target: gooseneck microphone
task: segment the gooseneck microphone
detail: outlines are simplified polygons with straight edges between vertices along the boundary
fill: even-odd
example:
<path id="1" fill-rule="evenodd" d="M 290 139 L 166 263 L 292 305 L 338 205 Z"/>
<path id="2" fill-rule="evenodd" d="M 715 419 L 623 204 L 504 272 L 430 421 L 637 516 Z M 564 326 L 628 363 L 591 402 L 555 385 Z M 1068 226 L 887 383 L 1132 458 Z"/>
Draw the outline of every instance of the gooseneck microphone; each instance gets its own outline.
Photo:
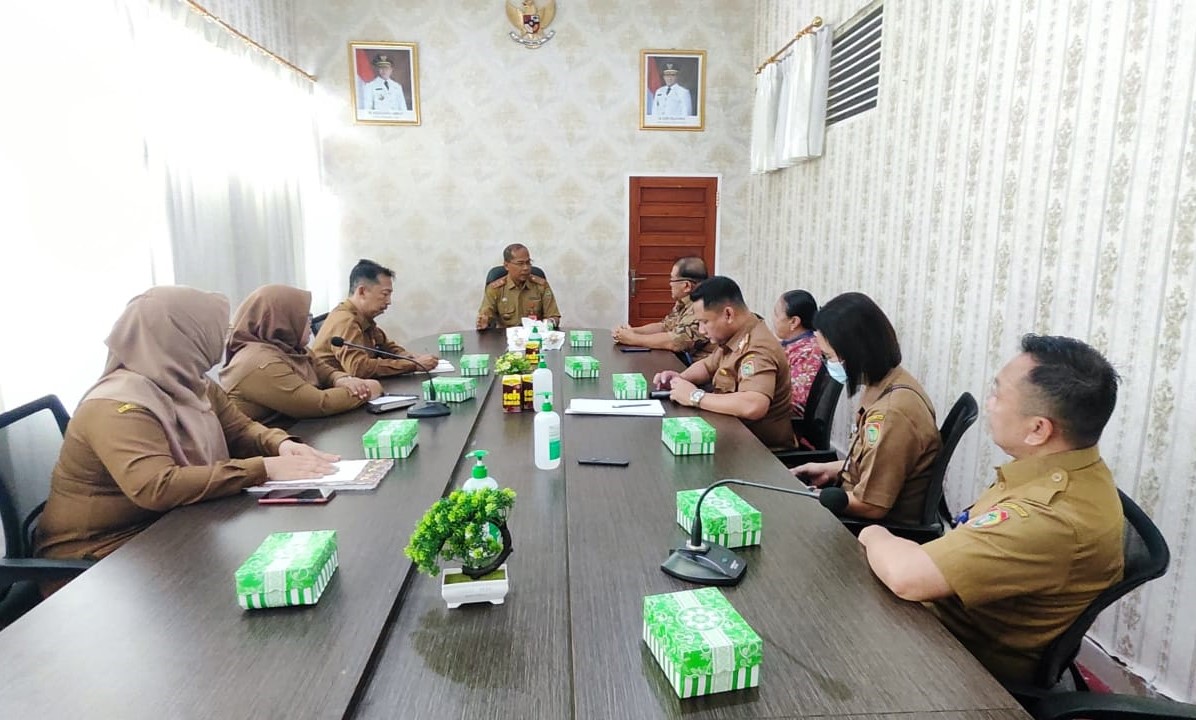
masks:
<path id="1" fill-rule="evenodd" d="M 674 549 L 661 567 L 665 573 L 682 580 L 704 585 L 736 585 L 742 579 L 747 567 L 746 561 L 734 552 L 716 543 L 705 541 L 702 536 L 701 505 L 706 496 L 715 488 L 730 484 L 742 485 L 818 499 L 822 505 L 832 512 L 838 514 L 848 506 L 848 495 L 839 487 L 827 487 L 818 492 L 806 489 L 797 489 L 758 483 L 737 479 L 723 479 L 708 486 L 699 498 L 695 508 L 695 515 L 686 547 Z"/>
<path id="2" fill-rule="evenodd" d="M 436 401 L 436 395 L 433 377 L 430 371 L 424 369 L 416 358 L 350 342 L 339 336 L 335 336 L 330 339 L 331 345 L 335 347 L 350 347 L 392 359 L 400 359 L 412 362 L 418 370 L 428 375 L 429 381 L 429 400 L 412 406 L 407 413 L 407 417 L 415 419 L 446 416 L 451 414 L 451 410 L 446 404 Z"/>

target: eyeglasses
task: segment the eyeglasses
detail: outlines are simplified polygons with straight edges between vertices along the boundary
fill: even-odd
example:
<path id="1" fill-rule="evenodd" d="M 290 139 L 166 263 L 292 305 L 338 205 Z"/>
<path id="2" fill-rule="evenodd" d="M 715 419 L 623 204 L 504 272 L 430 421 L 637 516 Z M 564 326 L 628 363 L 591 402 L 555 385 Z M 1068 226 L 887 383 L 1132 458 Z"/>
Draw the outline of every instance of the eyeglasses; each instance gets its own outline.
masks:
<path id="1" fill-rule="evenodd" d="M 673 283 L 688 282 L 692 281 L 688 278 L 669 278 L 668 282 L 671 284 Z"/>
<path id="2" fill-rule="evenodd" d="M 531 266 L 534 262 L 530 257 L 527 261 L 519 260 L 512 260 L 508 261 L 510 264 L 523 267 Z"/>

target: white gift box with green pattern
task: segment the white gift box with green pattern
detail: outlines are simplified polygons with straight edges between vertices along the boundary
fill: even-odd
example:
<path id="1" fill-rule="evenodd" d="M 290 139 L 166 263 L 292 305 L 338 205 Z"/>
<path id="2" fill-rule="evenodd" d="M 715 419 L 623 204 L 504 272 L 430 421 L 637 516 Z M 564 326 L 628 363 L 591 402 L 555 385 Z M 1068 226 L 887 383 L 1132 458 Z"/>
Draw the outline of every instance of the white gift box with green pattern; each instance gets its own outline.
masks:
<path id="1" fill-rule="evenodd" d="M 255 609 L 316 604 L 338 566 L 337 533 L 333 530 L 314 531 L 273 533 L 266 538 L 235 573 L 236 590 L 239 604 L 246 609 Z"/>
<path id="2" fill-rule="evenodd" d="M 705 540 L 731 548 L 761 544 L 762 513 L 752 506 L 727 487 L 721 486 L 710 491 L 702 502 L 702 535 Z M 692 528 L 695 508 L 704 489 L 677 491 L 677 523 L 688 532 Z"/>
<path id="3" fill-rule="evenodd" d="M 599 376 L 600 362 L 595 358 L 591 356 L 567 356 L 564 361 L 565 374 L 570 377 L 578 379 L 591 378 L 596 378 Z"/>
<path id="4" fill-rule="evenodd" d="M 463 350 L 463 339 L 462 334 L 458 333 L 439 334 L 438 341 L 438 348 L 439 352 L 459 352 Z"/>
<path id="5" fill-rule="evenodd" d="M 461 356 L 459 360 L 460 369 L 463 376 L 484 376 L 489 374 L 490 368 L 490 356 L 487 354 L 467 354 Z"/>
<path id="6" fill-rule="evenodd" d="M 611 375 L 615 399 L 628 400 L 642 400 L 649 398 L 647 380 L 643 374 L 637 373 L 620 373 Z"/>
<path id="7" fill-rule="evenodd" d="M 366 458 L 372 459 L 383 458 L 391 458 L 404 459 L 409 457 L 418 443 L 418 419 L 404 419 L 400 420 L 377 420 L 362 437 L 363 447 Z"/>
<path id="8" fill-rule="evenodd" d="M 436 393 L 436 400 L 444 402 L 463 402 L 475 397 L 478 382 L 475 377 L 438 377 L 430 380 L 425 380 L 422 384 L 423 396 L 425 400 L 430 400 L 430 388 L 434 385 Z"/>
<path id="9" fill-rule="evenodd" d="M 584 330 L 571 330 L 568 334 L 570 347 L 577 348 L 589 348 L 593 346 L 593 335 L 592 331 Z"/>
<path id="10" fill-rule="evenodd" d="M 662 419 L 662 441 L 674 455 L 714 454 L 715 450 L 716 432 L 714 428 L 702 418 L 696 417 L 674 417 Z"/>
<path id="11" fill-rule="evenodd" d="M 643 638 L 678 696 L 684 698 L 750 688 L 759 685 L 763 645 L 761 638 L 739 615 L 717 588 L 705 588 L 697 590 L 646 596 L 643 607 Z"/>

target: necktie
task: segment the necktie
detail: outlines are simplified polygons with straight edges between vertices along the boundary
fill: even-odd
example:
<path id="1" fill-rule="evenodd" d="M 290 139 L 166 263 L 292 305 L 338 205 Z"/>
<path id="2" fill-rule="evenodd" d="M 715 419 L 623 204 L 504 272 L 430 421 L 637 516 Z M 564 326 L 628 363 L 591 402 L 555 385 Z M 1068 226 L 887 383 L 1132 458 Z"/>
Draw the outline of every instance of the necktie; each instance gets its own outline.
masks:
<path id="1" fill-rule="evenodd" d="M 389 90 L 389 85 L 388 81 L 384 80 L 384 85 L 387 90 Z"/>
<path id="2" fill-rule="evenodd" d="M 671 92 L 671 86 L 668 86 L 666 90 L 666 96 L 668 96 Z"/>

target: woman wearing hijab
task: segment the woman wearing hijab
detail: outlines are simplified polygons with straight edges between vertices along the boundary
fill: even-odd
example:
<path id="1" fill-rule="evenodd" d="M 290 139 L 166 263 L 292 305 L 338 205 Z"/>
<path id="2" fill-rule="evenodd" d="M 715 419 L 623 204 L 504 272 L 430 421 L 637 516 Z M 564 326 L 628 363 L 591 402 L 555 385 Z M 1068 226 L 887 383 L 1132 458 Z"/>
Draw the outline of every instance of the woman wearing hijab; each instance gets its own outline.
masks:
<path id="1" fill-rule="evenodd" d="M 243 413 L 255 420 L 272 426 L 286 426 L 298 419 L 328 416 L 356 408 L 368 400 L 382 395 L 382 387 L 378 381 L 358 379 L 317 358 L 307 347 L 311 333 L 309 316 L 311 301 L 311 292 L 283 285 L 266 285 L 254 291 L 238 309 L 233 319 L 232 332 L 226 347 L 226 367 L 220 371 L 220 381 L 230 398 Z"/>
<path id="2" fill-rule="evenodd" d="M 217 384 L 204 375 L 220 358 L 230 305 L 222 295 L 182 287 L 156 287 L 130 301 L 106 341 L 110 354 L 101 379 L 88 391 L 69 423 L 57 464 L 52 472 L 50 494 L 37 528 L 36 554 L 41 557 L 87 559 L 105 557 L 173 508 L 236 493 L 270 479 L 302 479 L 330 474 L 338 457 L 318 451 L 277 430 L 256 423 L 237 410 Z"/>
<path id="3" fill-rule="evenodd" d="M 844 385 L 851 396 L 862 390 L 847 460 L 824 463 L 806 463 L 790 471 L 812 485 L 840 484 L 848 492 L 849 504 L 844 514 L 870 519 L 885 519 L 891 523 L 920 523 L 929 484 L 930 468 L 942 445 L 933 407 L 918 380 L 901 366 L 901 350 L 893 326 L 882 310 L 866 294 L 846 293 L 833 298 L 814 316 L 813 327 L 829 375 Z"/>

